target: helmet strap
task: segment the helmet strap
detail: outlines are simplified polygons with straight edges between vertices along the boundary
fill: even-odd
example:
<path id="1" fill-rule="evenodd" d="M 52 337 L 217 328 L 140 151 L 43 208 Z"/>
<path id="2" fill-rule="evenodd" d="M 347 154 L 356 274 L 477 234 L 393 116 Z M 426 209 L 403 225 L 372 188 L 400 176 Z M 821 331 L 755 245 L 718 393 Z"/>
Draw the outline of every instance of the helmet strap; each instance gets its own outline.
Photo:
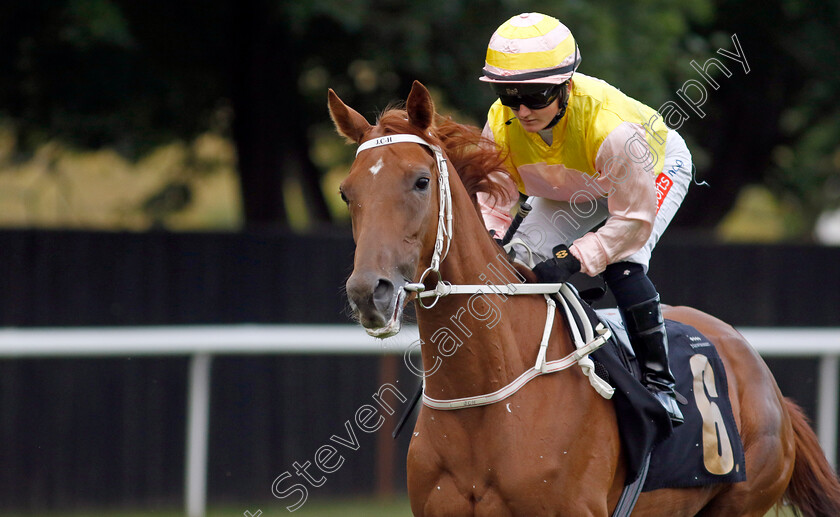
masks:
<path id="1" fill-rule="evenodd" d="M 567 103 L 564 103 L 560 108 L 557 114 L 548 124 L 543 130 L 550 129 L 554 127 L 563 117 L 566 111 Z"/>
<path id="2" fill-rule="evenodd" d="M 569 88 L 571 87 L 567 84 L 564 94 L 559 97 L 559 107 L 558 112 L 552 120 L 548 124 L 543 130 L 552 129 L 562 118 L 565 115 L 569 101 L 570 93 Z"/>

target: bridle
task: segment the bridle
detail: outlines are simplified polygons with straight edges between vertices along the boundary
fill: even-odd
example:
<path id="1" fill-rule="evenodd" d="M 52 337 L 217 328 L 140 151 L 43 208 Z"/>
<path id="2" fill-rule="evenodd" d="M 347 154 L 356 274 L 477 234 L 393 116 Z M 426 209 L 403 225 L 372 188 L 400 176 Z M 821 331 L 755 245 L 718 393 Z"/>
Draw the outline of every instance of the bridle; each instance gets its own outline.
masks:
<path id="1" fill-rule="evenodd" d="M 426 309 L 432 308 L 441 297 L 453 294 L 493 294 L 512 295 L 541 294 L 545 297 L 547 305 L 546 323 L 535 366 L 503 388 L 492 393 L 478 396 L 447 400 L 432 399 L 426 395 L 424 385 L 423 404 L 435 409 L 457 409 L 492 404 L 512 395 L 528 382 L 537 376 L 562 370 L 578 363 L 595 390 L 605 398 L 610 399 L 615 390 L 595 373 L 594 364 L 589 355 L 607 342 L 611 336 L 610 330 L 602 324 L 592 327 L 578 297 L 567 284 L 556 284 L 453 285 L 441 278 L 440 264 L 447 256 L 453 236 L 453 209 L 447 160 L 441 148 L 416 135 L 406 134 L 393 134 L 369 140 L 357 147 L 356 155 L 365 150 L 398 143 L 415 143 L 429 148 L 434 154 L 438 170 L 439 208 L 436 240 L 430 265 L 423 273 L 417 283 L 406 284 L 403 289 L 410 292 L 416 292 L 421 306 Z M 561 304 L 572 332 L 576 351 L 561 359 L 546 362 L 546 354 L 557 305 L 554 295 Z M 434 289 L 427 291 L 423 280 L 431 273 L 437 274 L 437 281 Z M 434 301 L 429 305 L 424 305 L 422 299 L 434 296 Z M 581 328 L 577 327 L 573 311 L 582 323 Z"/>

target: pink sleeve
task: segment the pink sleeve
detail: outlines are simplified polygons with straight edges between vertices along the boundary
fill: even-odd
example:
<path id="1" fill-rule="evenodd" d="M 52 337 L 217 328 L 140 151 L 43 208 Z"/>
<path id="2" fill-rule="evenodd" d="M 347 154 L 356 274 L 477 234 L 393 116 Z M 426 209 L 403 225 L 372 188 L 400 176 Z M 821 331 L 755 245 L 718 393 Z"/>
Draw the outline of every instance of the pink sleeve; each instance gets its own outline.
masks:
<path id="1" fill-rule="evenodd" d="M 503 192 L 501 199 L 492 196 L 486 193 L 480 192 L 476 195 L 480 211 L 484 220 L 485 226 L 488 230 L 495 230 L 495 236 L 500 239 L 504 234 L 512 220 L 511 211 L 519 198 L 519 194 L 515 184 L 508 174 L 501 171 L 494 171 L 488 176 L 492 181 L 502 186 Z M 482 135 L 494 142 L 493 133 L 486 124 Z"/>
<path id="2" fill-rule="evenodd" d="M 625 121 L 609 134 L 600 147 L 595 162 L 599 175 L 595 180 L 607 195 L 609 215 L 605 224 L 595 232 L 588 233 L 574 242 L 570 250 L 581 263 L 583 272 L 591 276 L 599 274 L 610 264 L 621 260 L 641 249 L 650 237 L 656 213 L 656 198 L 653 169 L 656 157 L 652 155 L 642 127 Z"/>

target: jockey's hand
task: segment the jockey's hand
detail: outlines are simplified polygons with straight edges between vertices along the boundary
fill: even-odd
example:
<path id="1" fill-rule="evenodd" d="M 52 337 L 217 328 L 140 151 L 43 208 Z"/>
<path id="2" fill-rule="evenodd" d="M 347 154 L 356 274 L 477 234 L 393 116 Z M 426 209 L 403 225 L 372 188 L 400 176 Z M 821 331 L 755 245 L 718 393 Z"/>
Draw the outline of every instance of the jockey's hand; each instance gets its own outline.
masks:
<path id="1" fill-rule="evenodd" d="M 553 248 L 554 257 L 544 261 L 536 265 L 533 269 L 539 283 L 565 283 L 571 275 L 581 270 L 581 264 L 577 258 L 573 256 L 566 245 L 558 245 Z"/>

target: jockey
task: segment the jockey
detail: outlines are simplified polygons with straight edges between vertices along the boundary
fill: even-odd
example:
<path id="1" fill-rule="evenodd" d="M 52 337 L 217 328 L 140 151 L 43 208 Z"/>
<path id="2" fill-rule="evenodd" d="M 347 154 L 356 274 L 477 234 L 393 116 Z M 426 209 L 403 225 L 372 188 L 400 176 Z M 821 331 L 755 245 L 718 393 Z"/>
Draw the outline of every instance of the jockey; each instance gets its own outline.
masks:
<path id="1" fill-rule="evenodd" d="M 591 276 L 602 274 L 616 301 L 642 369 L 645 386 L 664 406 L 676 426 L 684 421 L 674 391 L 675 381 L 668 364 L 668 346 L 658 293 L 646 274 L 652 250 L 682 202 L 691 180 L 692 158 L 681 135 L 666 126 L 659 113 L 600 80 L 575 72 L 582 58 L 570 30 L 553 17 L 531 12 L 513 17 L 499 27 L 490 39 L 481 81 L 489 82 L 499 99 L 490 107 L 484 135 L 502 149 L 510 175 L 496 175 L 508 194 L 502 198 L 479 195 L 479 203 L 487 228 L 502 236 L 511 221 L 511 210 L 521 193 L 535 197 L 531 214 L 515 234 L 542 260 L 532 269 L 540 282 L 561 283 L 579 271 Z"/>

